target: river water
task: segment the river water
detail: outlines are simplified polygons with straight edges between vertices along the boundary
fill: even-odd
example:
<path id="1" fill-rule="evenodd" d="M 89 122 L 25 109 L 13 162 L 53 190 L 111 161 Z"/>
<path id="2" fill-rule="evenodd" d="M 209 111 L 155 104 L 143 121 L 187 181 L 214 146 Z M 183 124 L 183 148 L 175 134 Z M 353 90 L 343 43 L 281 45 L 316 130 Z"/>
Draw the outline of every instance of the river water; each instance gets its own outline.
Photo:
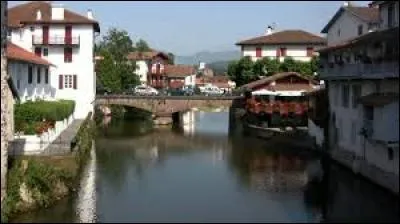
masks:
<path id="1" fill-rule="evenodd" d="M 59 202 L 55 206 L 19 216 L 12 222 L 77 222 L 81 221 L 114 222 L 338 222 L 399 222 L 399 206 L 397 198 L 378 187 L 335 164 L 330 164 L 325 169 L 326 175 L 321 183 L 308 183 L 310 170 L 320 169 L 318 165 L 319 157 L 306 149 L 285 145 L 279 145 L 256 138 L 228 135 L 228 113 L 190 112 L 185 117 L 183 127 L 175 130 L 169 128 L 159 129 L 146 133 L 152 127 L 147 121 L 136 121 L 112 122 L 107 125 L 99 125 L 99 134 L 95 141 L 96 148 L 92 153 L 92 158 L 85 169 L 80 190 L 77 196 L 67 198 Z"/>

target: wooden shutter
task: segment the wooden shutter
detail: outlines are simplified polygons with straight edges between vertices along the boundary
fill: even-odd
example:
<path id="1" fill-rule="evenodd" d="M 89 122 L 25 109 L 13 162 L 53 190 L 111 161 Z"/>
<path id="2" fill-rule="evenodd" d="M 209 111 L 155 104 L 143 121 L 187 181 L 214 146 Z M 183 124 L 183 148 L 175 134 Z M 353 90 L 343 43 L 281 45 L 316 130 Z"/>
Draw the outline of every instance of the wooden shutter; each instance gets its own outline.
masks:
<path id="1" fill-rule="evenodd" d="M 286 57 L 286 52 L 287 54 L 286 48 L 281 48 L 281 56 Z"/>
<path id="2" fill-rule="evenodd" d="M 63 75 L 59 75 L 59 89 L 63 89 L 63 83 L 64 85 L 63 80 Z"/>
<path id="3" fill-rule="evenodd" d="M 35 50 L 35 55 L 39 57 L 43 56 L 42 55 L 42 52 L 40 47 L 36 47 Z"/>
<path id="4" fill-rule="evenodd" d="M 256 57 L 262 57 L 262 49 L 259 47 L 257 47 L 256 50 Z"/>
<path id="5" fill-rule="evenodd" d="M 77 75 L 73 75 L 73 88 L 76 89 L 77 89 Z"/>

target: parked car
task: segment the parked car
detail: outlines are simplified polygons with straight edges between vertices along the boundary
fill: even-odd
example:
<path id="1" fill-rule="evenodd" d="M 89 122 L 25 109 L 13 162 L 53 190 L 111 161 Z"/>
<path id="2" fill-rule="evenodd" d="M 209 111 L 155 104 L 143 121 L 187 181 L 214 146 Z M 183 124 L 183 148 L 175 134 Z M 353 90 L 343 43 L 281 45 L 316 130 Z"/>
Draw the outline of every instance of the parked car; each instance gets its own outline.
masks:
<path id="1" fill-rule="evenodd" d="M 154 95 L 152 96 L 157 95 L 160 93 L 157 90 L 149 86 L 136 86 L 134 90 L 134 93 L 138 95 L 145 96 Z"/>
<path id="2" fill-rule="evenodd" d="M 223 95 L 224 93 L 224 91 L 219 88 L 215 86 L 205 86 L 202 90 L 202 94 L 208 96 L 214 95 L 212 96 L 219 95 Z"/>
<path id="3" fill-rule="evenodd" d="M 187 96 L 191 96 L 195 94 L 195 90 L 193 86 L 185 86 L 183 89 L 183 94 Z"/>

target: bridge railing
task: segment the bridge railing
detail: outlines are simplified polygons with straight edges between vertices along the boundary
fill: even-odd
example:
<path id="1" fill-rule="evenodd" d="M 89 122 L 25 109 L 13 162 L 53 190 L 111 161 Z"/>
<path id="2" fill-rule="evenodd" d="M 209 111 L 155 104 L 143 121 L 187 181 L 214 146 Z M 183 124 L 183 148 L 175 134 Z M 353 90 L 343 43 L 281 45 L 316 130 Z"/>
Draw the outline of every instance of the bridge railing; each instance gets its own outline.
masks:
<path id="1" fill-rule="evenodd" d="M 152 99 L 157 100 L 155 99 L 160 99 L 185 100 L 231 100 L 243 98 L 243 96 L 205 96 L 201 95 L 187 96 L 144 96 L 134 95 L 116 94 L 98 95 L 100 94 L 96 95 L 96 99 Z"/>

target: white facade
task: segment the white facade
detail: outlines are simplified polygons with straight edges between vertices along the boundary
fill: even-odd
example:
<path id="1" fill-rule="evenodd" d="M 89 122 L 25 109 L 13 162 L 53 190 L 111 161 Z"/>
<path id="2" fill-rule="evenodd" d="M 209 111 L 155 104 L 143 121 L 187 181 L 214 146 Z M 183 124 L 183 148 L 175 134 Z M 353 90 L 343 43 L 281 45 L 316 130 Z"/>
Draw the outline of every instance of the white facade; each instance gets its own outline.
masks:
<path id="1" fill-rule="evenodd" d="M 137 68 L 136 69 L 135 74 L 139 76 L 140 82 L 143 85 L 147 84 L 147 77 L 149 69 L 148 65 L 147 65 L 146 61 L 142 60 L 138 61 L 136 63 Z"/>
<path id="2" fill-rule="evenodd" d="M 51 76 L 49 72 L 47 79 L 46 74 L 47 66 L 35 65 L 13 60 L 9 60 L 8 65 L 8 72 L 11 76 L 19 95 L 21 103 L 31 100 L 34 101 L 38 99 L 45 100 L 53 100 L 55 97 L 56 89 L 51 86 Z M 29 83 L 29 66 L 32 70 L 32 79 L 31 83 Z M 41 76 L 38 80 L 38 73 Z"/>
<path id="3" fill-rule="evenodd" d="M 38 24 L 34 25 L 26 25 L 20 28 L 12 29 L 11 34 L 11 42 L 31 52 L 35 52 L 35 47 L 41 47 L 42 57 L 47 60 L 55 66 L 50 68 L 50 86 L 51 94 L 45 94 L 47 99 L 67 99 L 76 101 L 76 108 L 74 114 L 75 118 L 83 119 L 87 116 L 88 112 L 92 112 L 94 107 L 92 103 L 95 99 L 96 91 L 96 79 L 94 69 L 94 44 L 95 32 L 93 24 L 72 24 L 72 40 L 73 46 L 68 46 L 72 48 L 72 62 L 64 62 L 64 48 L 68 47 L 64 44 L 49 44 L 46 45 L 36 44 L 43 41 L 42 25 Z M 49 23 L 49 43 L 53 41 L 64 41 L 65 31 L 67 24 L 57 24 Z M 64 9 L 57 5 L 53 13 L 57 20 L 63 20 Z M 36 89 L 34 94 L 29 96 L 29 91 L 27 91 L 27 97 L 36 97 Z M 60 75 L 62 75 L 62 88 L 60 88 Z M 70 83 L 74 81 L 74 74 L 76 77 L 76 83 Z M 44 51 L 48 51 L 48 55 L 44 56 Z M 27 89 L 34 88 L 27 86 Z M 76 88 L 72 88 L 75 84 Z M 41 86 L 37 89 L 43 88 Z"/>
<path id="4" fill-rule="evenodd" d="M 329 29 L 327 33 L 327 45 L 329 46 L 337 44 L 341 42 L 346 41 L 352 38 L 359 36 L 358 33 L 359 26 L 362 26 L 362 32 L 363 34 L 367 33 L 369 29 L 374 27 L 370 27 L 368 23 L 364 21 L 345 10 L 344 11 L 339 17 L 336 21 Z"/>
<path id="5" fill-rule="evenodd" d="M 276 52 L 281 48 L 286 48 L 286 56 L 291 56 L 294 60 L 306 62 L 310 61 L 313 57 L 307 55 L 307 48 L 310 47 L 315 49 L 317 47 L 310 45 L 286 45 L 288 46 L 282 45 L 265 45 L 261 47 L 262 51 L 262 53 L 261 57 L 256 57 L 256 46 L 243 46 L 242 49 L 242 55 L 243 57 L 248 56 L 250 56 L 253 61 L 255 61 L 262 58 L 263 57 L 270 57 L 271 59 L 275 59 L 277 54 Z M 285 57 L 284 56 L 280 56 L 280 61 L 283 62 Z"/>
<path id="6" fill-rule="evenodd" d="M 195 86 L 196 82 L 196 74 L 193 74 L 186 76 L 184 82 L 186 87 L 187 86 Z"/>

